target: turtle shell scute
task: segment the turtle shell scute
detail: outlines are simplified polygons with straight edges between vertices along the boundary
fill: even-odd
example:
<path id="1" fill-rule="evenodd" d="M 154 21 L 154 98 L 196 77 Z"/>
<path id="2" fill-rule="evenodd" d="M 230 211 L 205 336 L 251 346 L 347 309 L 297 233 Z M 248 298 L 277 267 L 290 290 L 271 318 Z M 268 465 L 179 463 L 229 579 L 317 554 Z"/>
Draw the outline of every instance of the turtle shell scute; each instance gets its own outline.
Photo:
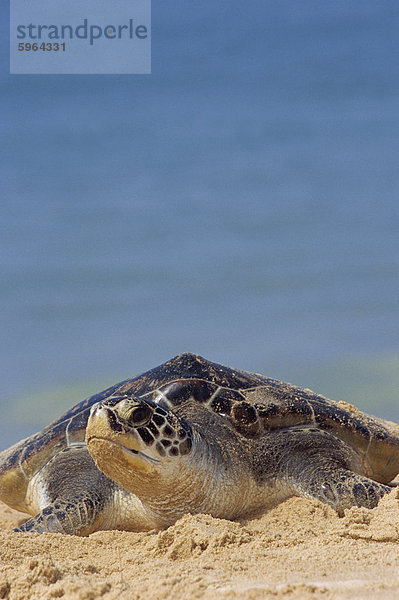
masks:
<path id="1" fill-rule="evenodd" d="M 244 401 L 234 404 L 232 411 L 232 416 L 235 421 L 240 425 L 251 425 L 257 421 L 258 417 L 256 409 L 250 404 Z"/>
<path id="2" fill-rule="evenodd" d="M 210 397 L 214 394 L 217 388 L 213 383 L 201 380 L 194 379 L 188 380 L 183 379 L 175 381 L 158 389 L 172 405 L 177 406 L 182 404 L 193 398 L 196 402 L 204 403 L 208 401 Z"/>

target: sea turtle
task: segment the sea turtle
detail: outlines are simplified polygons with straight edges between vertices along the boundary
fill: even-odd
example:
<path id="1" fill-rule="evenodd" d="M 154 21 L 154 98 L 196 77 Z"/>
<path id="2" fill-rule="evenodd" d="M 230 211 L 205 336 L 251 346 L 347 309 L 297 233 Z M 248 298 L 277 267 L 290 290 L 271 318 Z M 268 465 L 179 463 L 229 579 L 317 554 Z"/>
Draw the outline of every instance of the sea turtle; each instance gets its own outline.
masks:
<path id="1" fill-rule="evenodd" d="M 367 415 L 345 402 L 334 402 L 312 392 L 276 380 L 213 363 L 197 355 L 185 353 L 150 371 L 120 383 L 80 403 L 44 429 L 0 454 L 0 499 L 16 509 L 35 515 L 15 530 L 22 532 L 60 532 L 82 535 L 101 529 L 147 530 L 167 527 L 185 513 L 209 513 L 216 517 L 231 519 L 253 515 L 293 495 L 316 499 L 335 508 L 341 515 L 345 508 L 353 506 L 374 507 L 391 488 L 387 484 L 399 473 L 399 425 Z"/>

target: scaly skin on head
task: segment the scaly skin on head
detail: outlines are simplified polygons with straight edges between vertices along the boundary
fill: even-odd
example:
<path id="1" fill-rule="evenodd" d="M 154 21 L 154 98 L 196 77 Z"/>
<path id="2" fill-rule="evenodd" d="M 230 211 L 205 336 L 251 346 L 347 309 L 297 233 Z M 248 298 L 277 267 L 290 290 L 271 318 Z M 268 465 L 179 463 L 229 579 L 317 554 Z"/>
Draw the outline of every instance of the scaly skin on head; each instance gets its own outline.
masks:
<path id="1" fill-rule="evenodd" d="M 139 531 L 168 526 L 186 512 L 206 512 L 216 517 L 232 519 L 256 514 L 293 495 L 316 499 L 335 508 L 339 514 L 352 505 L 373 508 L 390 489 L 389 483 L 399 472 L 399 426 L 365 414 L 347 403 L 335 402 L 312 392 L 259 375 L 225 367 L 193 354 L 182 354 L 143 374 L 115 385 L 80 403 L 41 431 L 0 454 L 0 498 L 10 505 L 33 515 L 18 531 L 74 533 L 81 536 L 100 529 L 125 529 Z M 87 430 L 88 449 L 84 440 L 89 409 L 94 406 Z"/>
<path id="2" fill-rule="evenodd" d="M 198 405 L 195 409 L 196 415 L 191 413 L 190 404 L 172 411 L 163 408 L 148 400 L 128 398 L 109 400 L 93 407 L 86 430 L 86 444 L 99 469 L 129 491 L 137 495 L 157 521 L 157 526 L 166 526 L 176 521 L 179 516 L 189 512 L 205 512 L 230 518 L 242 513 L 248 491 L 248 484 L 240 466 L 247 451 L 244 439 L 241 452 L 237 452 L 237 434 L 217 419 L 204 407 L 202 418 L 198 420 Z M 208 431 L 223 428 L 222 435 L 210 435 Z M 190 419 L 190 427 L 184 417 Z"/>

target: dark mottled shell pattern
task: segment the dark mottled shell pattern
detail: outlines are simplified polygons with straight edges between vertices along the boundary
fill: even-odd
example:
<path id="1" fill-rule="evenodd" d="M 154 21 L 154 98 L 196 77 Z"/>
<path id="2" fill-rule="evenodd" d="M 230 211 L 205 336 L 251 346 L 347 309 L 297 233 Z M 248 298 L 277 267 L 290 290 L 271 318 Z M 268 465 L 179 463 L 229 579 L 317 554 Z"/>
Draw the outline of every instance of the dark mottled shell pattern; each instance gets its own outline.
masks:
<path id="1" fill-rule="evenodd" d="M 391 455 L 397 454 L 399 443 L 399 428 L 393 424 L 370 416 L 343 402 L 334 402 L 310 391 L 259 375 L 229 368 L 206 360 L 195 354 L 182 354 L 158 367 L 132 379 L 121 382 L 81 402 L 41 431 L 9 449 L 7 459 L 0 467 L 0 474 L 19 465 L 28 480 L 55 454 L 64 447 L 84 443 L 86 425 L 90 409 L 94 404 L 110 397 L 130 395 L 137 397 L 147 397 L 171 408 L 193 401 L 200 403 L 243 435 L 252 438 L 278 430 L 300 426 L 315 426 L 331 432 L 369 457 L 375 478 L 381 472 L 381 479 L 386 480 Z"/>

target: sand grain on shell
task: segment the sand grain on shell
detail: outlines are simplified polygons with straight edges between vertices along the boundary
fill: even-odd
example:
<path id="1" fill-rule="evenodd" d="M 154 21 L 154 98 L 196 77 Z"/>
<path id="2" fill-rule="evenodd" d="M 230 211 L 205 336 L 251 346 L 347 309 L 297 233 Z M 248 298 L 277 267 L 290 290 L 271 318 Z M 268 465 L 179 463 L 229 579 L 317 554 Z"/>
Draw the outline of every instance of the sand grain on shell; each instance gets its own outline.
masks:
<path id="1" fill-rule="evenodd" d="M 24 516 L 0 504 L 0 598 L 12 600 L 38 599 L 93 600 L 101 597 L 105 600 L 200 599 L 210 600 L 215 598 L 252 600 L 288 598 L 292 600 L 317 599 L 399 599 L 399 491 L 398 487 L 373 510 L 355 508 L 348 510 L 343 518 L 338 518 L 333 510 L 318 503 L 298 498 L 292 498 L 259 518 L 240 523 L 216 519 L 207 515 L 185 516 L 174 525 L 161 532 L 136 533 L 112 531 L 94 533 L 87 539 L 56 534 L 16 534 L 10 531 Z"/>

